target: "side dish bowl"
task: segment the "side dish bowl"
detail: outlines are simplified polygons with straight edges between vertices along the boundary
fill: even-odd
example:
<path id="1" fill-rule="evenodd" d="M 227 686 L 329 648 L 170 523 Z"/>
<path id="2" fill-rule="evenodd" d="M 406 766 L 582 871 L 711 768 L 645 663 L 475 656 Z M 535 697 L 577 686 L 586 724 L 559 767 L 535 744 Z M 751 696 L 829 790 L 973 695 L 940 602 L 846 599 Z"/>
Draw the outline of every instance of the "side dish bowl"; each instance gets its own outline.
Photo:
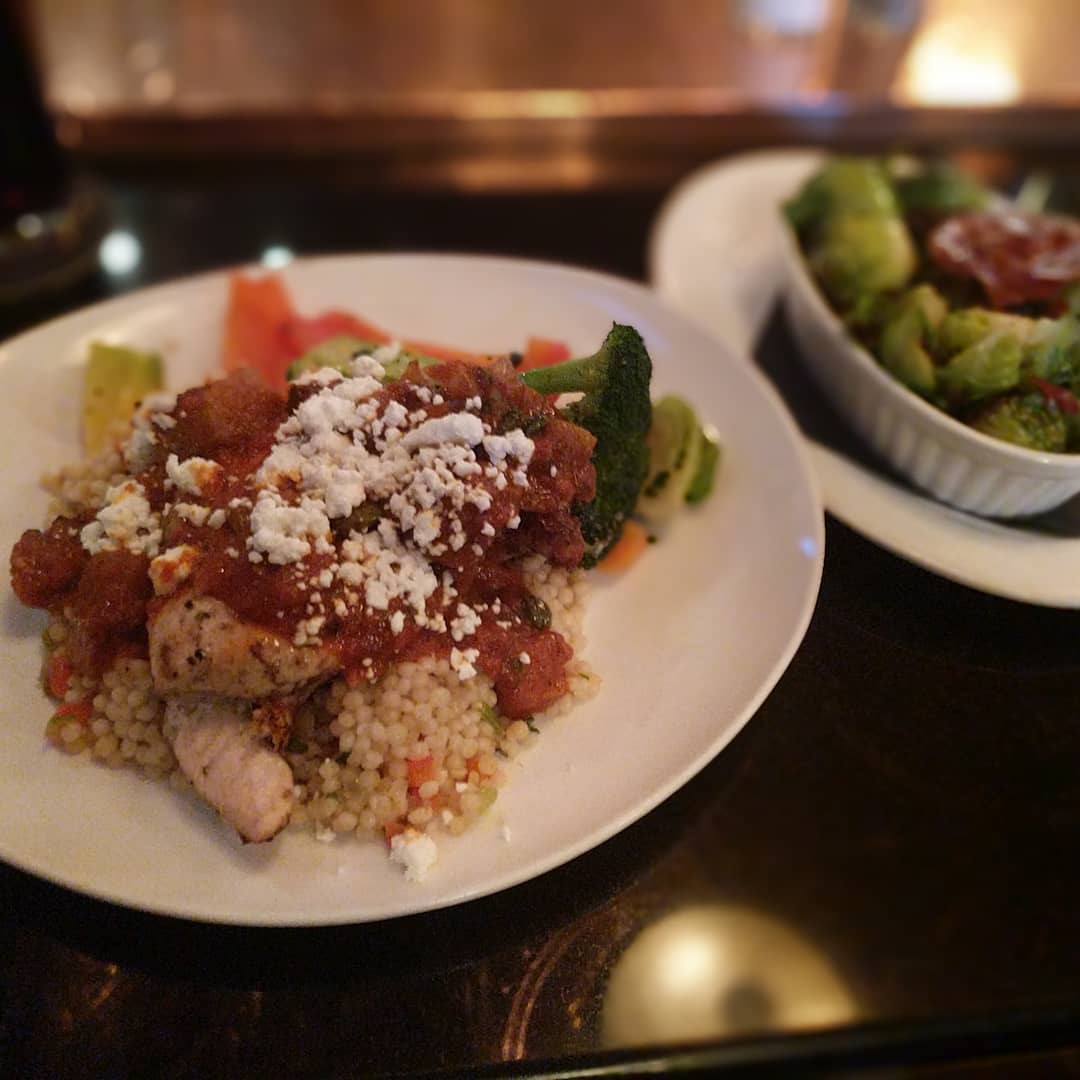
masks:
<path id="1" fill-rule="evenodd" d="M 853 338 L 838 315 L 829 306 L 812 277 L 793 229 L 784 225 L 784 299 L 787 316 L 807 368 L 835 408 L 856 433 L 901 474 L 934 497 L 957 508 L 986 517 L 1010 518 L 1028 516 L 1053 509 L 1080 492 L 1080 454 L 1037 452 L 984 435 L 930 405 L 886 372 L 868 351 Z"/>

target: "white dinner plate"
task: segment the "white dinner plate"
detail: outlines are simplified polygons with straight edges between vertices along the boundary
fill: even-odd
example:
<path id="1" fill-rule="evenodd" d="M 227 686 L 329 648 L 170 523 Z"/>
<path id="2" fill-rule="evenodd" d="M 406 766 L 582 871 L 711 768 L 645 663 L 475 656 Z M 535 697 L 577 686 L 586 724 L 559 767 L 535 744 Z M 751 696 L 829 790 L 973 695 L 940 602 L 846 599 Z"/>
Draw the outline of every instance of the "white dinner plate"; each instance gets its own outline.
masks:
<path id="1" fill-rule="evenodd" d="M 301 312 L 348 308 L 400 333 L 486 351 L 519 348 L 530 333 L 566 340 L 578 354 L 594 350 L 615 319 L 638 327 L 655 362 L 654 392 L 677 391 L 692 399 L 719 430 L 726 451 L 714 496 L 687 514 L 622 577 L 597 583 L 588 611 L 588 658 L 604 680 L 599 696 L 544 728 L 534 747 L 519 758 L 492 811 L 465 837 L 439 839 L 439 861 L 422 884 L 407 882 L 379 844 L 340 839 L 327 845 L 289 830 L 270 844 L 243 847 L 206 807 L 161 785 L 66 756 L 45 746 L 43 731 L 50 707 L 39 685 L 41 613 L 22 609 L 8 587 L 3 602 L 2 657 L 8 675 L 0 723 L 0 857 L 26 870 L 87 893 L 145 910 L 219 922 L 256 925 L 316 925 L 374 920 L 453 904 L 522 882 L 595 846 L 649 811 L 697 772 L 732 739 L 774 686 L 803 637 L 817 595 L 823 559 L 823 511 L 803 442 L 777 395 L 755 370 L 641 286 L 586 271 L 514 260 L 460 256 L 372 255 L 301 260 L 283 271 Z M 164 351 L 170 389 L 191 385 L 215 367 L 221 346 L 227 275 L 219 273 L 158 287 L 69 315 L 0 346 L 0 443 L 5 458 L 1 544 L 7 552 L 24 528 L 41 525 L 46 503 L 37 475 L 76 456 L 81 368 L 89 341 L 101 339 Z"/>
<path id="2" fill-rule="evenodd" d="M 796 189 L 821 160 L 820 152 L 802 149 L 744 154 L 701 168 L 679 185 L 661 208 L 650 239 L 650 280 L 662 298 L 695 320 L 746 360 L 779 295 L 783 274 L 779 203 Z M 829 512 L 872 541 L 941 576 L 994 595 L 1045 606 L 1080 607 L 1080 540 L 986 520 L 950 508 L 910 489 L 889 476 L 808 439 L 812 459 Z"/>

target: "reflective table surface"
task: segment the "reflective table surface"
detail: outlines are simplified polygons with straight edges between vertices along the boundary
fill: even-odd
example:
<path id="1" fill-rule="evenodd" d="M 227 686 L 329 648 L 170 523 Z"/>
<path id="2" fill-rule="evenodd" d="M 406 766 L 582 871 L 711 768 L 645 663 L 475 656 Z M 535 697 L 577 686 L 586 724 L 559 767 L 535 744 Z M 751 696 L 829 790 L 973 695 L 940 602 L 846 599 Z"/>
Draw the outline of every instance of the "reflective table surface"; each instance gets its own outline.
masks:
<path id="1" fill-rule="evenodd" d="M 881 550 L 830 517 L 820 601 L 803 644 L 776 688 L 741 734 L 712 764 L 655 811 L 591 853 L 511 891 L 445 911 L 372 925 L 294 931 L 222 928 L 159 918 L 98 903 L 0 866 L 0 1073 L 11 1076 L 371 1076 L 444 1071 L 449 1075 L 602 1075 L 606 1070 L 710 1073 L 724 1064 L 736 1075 L 924 1075 L 989 1076 L 1075 1075 L 1080 1066 L 1070 1048 L 1080 1015 L 1080 784 L 1080 614 L 1000 600 L 939 579 Z M 344 180 L 188 171 L 172 176 L 145 170 L 103 178 L 114 230 L 104 250 L 108 268 L 64 292 L 0 308 L 3 337 L 96 298 L 187 273 L 284 254 L 340 250 L 481 250 L 559 260 L 641 278 L 648 228 L 665 192 L 484 197 L 360 192 Z M 815 436 L 836 424 L 801 376 L 783 325 L 774 320 L 757 351 L 767 372 Z"/>

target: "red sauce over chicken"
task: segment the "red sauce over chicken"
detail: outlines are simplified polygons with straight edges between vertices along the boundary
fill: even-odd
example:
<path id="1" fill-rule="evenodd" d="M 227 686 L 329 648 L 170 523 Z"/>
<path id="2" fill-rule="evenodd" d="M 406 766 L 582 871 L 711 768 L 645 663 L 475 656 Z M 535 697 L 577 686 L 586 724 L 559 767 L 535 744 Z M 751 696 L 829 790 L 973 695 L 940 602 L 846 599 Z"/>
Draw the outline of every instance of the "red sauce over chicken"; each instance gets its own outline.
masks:
<path id="1" fill-rule="evenodd" d="M 550 402 L 524 385 L 506 363 L 489 367 L 459 364 L 409 368 L 403 380 L 373 389 L 328 373 L 293 385 L 286 403 L 248 371 L 181 393 L 173 408 L 143 423 L 141 449 L 130 459 L 134 484 L 107 512 L 79 519 L 57 518 L 46 531 L 30 530 L 16 543 L 11 560 L 12 585 L 23 603 L 64 614 L 74 627 L 73 665 L 86 674 L 99 674 L 119 655 L 148 655 L 147 630 L 167 607 L 198 597 L 219 600 L 244 624 L 262 629 L 300 650 L 320 650 L 324 671 L 342 671 L 350 681 L 374 680 L 397 661 L 433 655 L 449 657 L 463 678 L 478 670 L 492 678 L 503 714 L 519 718 L 542 710 L 564 694 L 571 649 L 525 586 L 520 557 L 533 552 L 560 566 L 578 566 L 585 550 L 573 505 L 594 498 L 593 436 L 559 417 Z M 449 432 L 450 451 L 436 436 Z"/>

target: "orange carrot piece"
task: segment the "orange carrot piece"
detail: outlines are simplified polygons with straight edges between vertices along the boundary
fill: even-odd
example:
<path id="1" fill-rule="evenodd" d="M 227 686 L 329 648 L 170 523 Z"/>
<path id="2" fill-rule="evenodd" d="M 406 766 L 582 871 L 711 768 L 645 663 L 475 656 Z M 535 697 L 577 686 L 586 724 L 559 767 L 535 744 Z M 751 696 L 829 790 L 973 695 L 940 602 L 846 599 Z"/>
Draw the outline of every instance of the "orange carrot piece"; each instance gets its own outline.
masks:
<path id="1" fill-rule="evenodd" d="M 598 568 L 609 573 L 618 573 L 625 572 L 645 550 L 649 542 L 648 533 L 644 526 L 632 519 L 625 522 L 621 536 L 609 553 L 597 564 Z"/>
<path id="2" fill-rule="evenodd" d="M 62 699 L 68 691 L 73 673 L 72 665 L 65 655 L 57 653 L 50 657 L 47 668 L 46 677 L 47 692 L 54 698 Z"/>
<path id="3" fill-rule="evenodd" d="M 424 783 L 435 778 L 434 757 L 430 755 L 423 758 L 406 760 L 408 785 L 409 789 L 417 789 Z"/>

